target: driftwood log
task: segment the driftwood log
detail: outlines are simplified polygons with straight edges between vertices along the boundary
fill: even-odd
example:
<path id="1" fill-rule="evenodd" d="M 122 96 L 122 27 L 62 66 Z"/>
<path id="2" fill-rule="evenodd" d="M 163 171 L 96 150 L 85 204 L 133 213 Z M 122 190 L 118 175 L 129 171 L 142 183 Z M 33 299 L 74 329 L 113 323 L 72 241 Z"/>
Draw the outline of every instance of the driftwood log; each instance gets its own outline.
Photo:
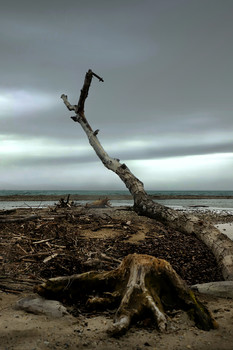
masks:
<path id="1" fill-rule="evenodd" d="M 89 203 L 88 203 L 84 206 L 87 208 L 100 208 L 111 207 L 110 203 L 108 198 L 107 197 L 105 198 L 96 200 L 96 201 Z"/>
<path id="2" fill-rule="evenodd" d="M 144 189 L 143 183 L 136 177 L 132 174 L 128 167 L 117 159 L 110 157 L 103 148 L 97 137 L 99 130 L 93 131 L 85 116 L 84 109 L 85 101 L 87 97 L 93 76 L 97 77 L 103 83 L 103 79 L 91 71 L 90 69 L 86 74 L 83 86 L 78 103 L 77 105 L 71 105 L 68 100 L 66 94 L 61 96 L 67 108 L 71 111 L 75 111 L 75 116 L 71 117 L 75 122 L 80 124 L 87 136 L 90 144 L 106 168 L 115 172 L 126 185 L 133 197 L 134 201 L 134 208 L 137 213 L 157 220 L 166 224 L 175 229 L 188 234 L 194 234 L 208 246 L 215 256 L 218 263 L 221 268 L 225 280 L 233 280 L 233 242 L 208 222 L 205 222 L 194 216 L 179 212 L 154 202 L 148 195 Z"/>
<path id="3" fill-rule="evenodd" d="M 170 310 L 179 309 L 184 309 L 199 328 L 207 331 L 219 327 L 208 310 L 197 298 L 175 271 L 167 261 L 147 255 L 131 254 L 124 258 L 122 262 L 117 269 L 105 272 L 98 272 L 92 271 L 81 274 L 69 276 L 53 278 L 42 284 L 35 287 L 35 292 L 44 297 L 62 300 L 64 299 L 81 300 L 89 307 L 96 309 L 116 308 L 117 309 L 112 327 L 108 331 L 111 335 L 116 336 L 125 333 L 130 326 L 135 320 L 152 318 L 156 322 L 157 328 L 161 331 L 166 330 L 167 320 L 166 311 Z"/>
<path id="4" fill-rule="evenodd" d="M 73 206 L 74 206 L 74 202 L 72 201 L 70 201 L 70 195 L 69 193 L 66 199 L 62 198 L 60 198 L 58 203 L 56 204 L 56 208 L 69 208 Z"/>
<path id="5" fill-rule="evenodd" d="M 13 222 L 18 223 L 23 222 L 36 220 L 40 219 L 40 216 L 38 215 L 31 215 L 15 217 L 9 217 L 11 218 L 2 215 L 0 218 L 0 223 L 15 223 Z"/>

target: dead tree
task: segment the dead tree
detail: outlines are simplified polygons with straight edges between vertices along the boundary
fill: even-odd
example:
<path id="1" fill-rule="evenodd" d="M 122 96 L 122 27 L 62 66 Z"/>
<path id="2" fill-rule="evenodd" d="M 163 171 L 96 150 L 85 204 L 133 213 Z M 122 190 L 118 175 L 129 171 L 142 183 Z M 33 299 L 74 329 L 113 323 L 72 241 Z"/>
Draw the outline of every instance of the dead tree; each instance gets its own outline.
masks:
<path id="1" fill-rule="evenodd" d="M 71 111 L 75 111 L 75 116 L 71 117 L 74 122 L 78 122 L 85 132 L 89 140 L 89 142 L 106 168 L 115 172 L 126 185 L 133 197 L 134 203 L 134 209 L 138 214 L 153 218 L 187 234 L 194 234 L 206 244 L 214 254 L 219 265 L 222 269 L 223 275 L 226 280 L 233 280 L 233 242 L 208 222 L 205 222 L 194 216 L 179 212 L 154 202 L 148 195 L 144 189 L 144 185 L 138 178 L 134 176 L 125 164 L 121 164 L 119 160 L 109 156 L 103 148 L 98 139 L 97 135 L 99 130 L 93 131 L 85 116 L 84 109 L 85 102 L 87 97 L 93 76 L 97 77 L 103 83 L 103 79 L 91 71 L 90 69 L 86 74 L 83 86 L 78 103 L 77 105 L 71 105 L 68 100 L 66 94 L 61 96 L 67 108 Z"/>
<path id="2" fill-rule="evenodd" d="M 52 278 L 40 285 L 35 287 L 35 291 L 43 297 L 52 298 L 63 300 L 80 300 L 85 303 L 90 307 L 96 309 L 116 308 L 117 309 L 112 327 L 108 331 L 112 336 L 117 336 L 121 335 L 127 331 L 133 321 L 145 318 L 150 318 L 155 320 L 158 330 L 162 331 L 166 330 L 167 320 L 166 312 L 169 310 L 182 309 L 186 311 L 197 327 L 206 331 L 219 327 L 208 310 L 198 299 L 180 278 L 167 261 L 146 255 L 132 254 L 124 258 L 122 262 L 117 269 L 104 272 L 98 272 L 92 271 L 76 275 Z"/>

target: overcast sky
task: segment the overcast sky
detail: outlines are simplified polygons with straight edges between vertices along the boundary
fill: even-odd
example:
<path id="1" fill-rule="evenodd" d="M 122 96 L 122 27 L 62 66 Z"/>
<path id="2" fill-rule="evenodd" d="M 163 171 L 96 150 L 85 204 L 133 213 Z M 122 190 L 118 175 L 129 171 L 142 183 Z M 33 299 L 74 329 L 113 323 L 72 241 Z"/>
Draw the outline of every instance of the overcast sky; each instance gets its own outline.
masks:
<path id="1" fill-rule="evenodd" d="M 0 20 L 0 41 L 1 53 L 0 76 L 0 189 L 125 189 L 124 185 L 116 175 L 105 168 L 97 158 L 79 124 L 70 119 L 71 114 L 60 99 L 62 93 L 67 94 L 71 103 L 77 103 L 86 71 L 90 68 L 104 79 L 104 84 L 94 78 L 86 105 L 86 116 L 93 129 L 100 129 L 98 138 L 110 156 L 119 158 L 128 165 L 132 172 L 144 182 L 146 189 L 163 190 L 233 190 L 233 23 L 233 0 L 227 0 L 47 0 L 9 0 L 1 3 Z"/>

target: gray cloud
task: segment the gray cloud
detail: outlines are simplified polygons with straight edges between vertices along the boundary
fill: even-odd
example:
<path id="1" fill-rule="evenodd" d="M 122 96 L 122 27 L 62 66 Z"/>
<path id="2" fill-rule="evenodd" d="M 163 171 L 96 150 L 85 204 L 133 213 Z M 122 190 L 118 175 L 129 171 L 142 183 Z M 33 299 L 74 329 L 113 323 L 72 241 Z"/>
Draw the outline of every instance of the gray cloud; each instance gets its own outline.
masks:
<path id="1" fill-rule="evenodd" d="M 105 79 L 104 84 L 94 79 L 86 105 L 86 114 L 93 128 L 100 129 L 99 138 L 109 153 L 124 160 L 155 159 L 193 155 L 232 153 L 233 125 L 232 111 L 233 113 L 232 90 L 233 72 L 232 68 L 233 56 L 232 36 L 233 26 L 232 17 L 233 1 L 203 0 L 145 0 L 144 2 L 132 0 L 111 2 L 105 0 L 95 1 L 45 1 L 35 2 L 24 0 L 19 1 L 13 0 L 1 4 L 0 23 L 1 66 L 0 99 L 0 140 L 13 140 L 15 144 L 30 143 L 32 148 L 34 143 L 42 139 L 52 153 L 51 143 L 56 143 L 65 148 L 75 145 L 87 145 L 86 137 L 77 123 L 73 123 L 69 118 L 72 114 L 65 107 L 60 99 L 62 93 L 68 94 L 71 103 L 77 102 L 85 73 L 90 67 Z M 7 164 L 35 166 L 41 165 L 49 167 L 55 164 L 93 163 L 95 156 L 94 151 L 83 155 L 65 152 L 59 156 L 55 153 L 48 156 L 45 152 L 36 156 L 22 154 L 18 152 L 7 154 L 5 147 L 3 172 L 11 171 Z M 124 144 L 126 140 L 143 141 L 143 146 L 133 147 L 129 145 L 123 149 L 116 145 Z M 221 182 L 217 169 L 215 183 Z M 233 185 L 230 175 L 227 181 L 231 189 Z M 38 186 L 38 178 L 32 185 Z M 0 178 L 0 187 L 4 185 Z"/>
<path id="2" fill-rule="evenodd" d="M 152 160 L 161 159 L 174 157 L 189 156 L 210 154 L 221 153 L 232 153 L 233 145 L 233 141 L 224 144 L 214 145 L 204 145 L 202 144 L 198 145 L 178 146 L 158 148 L 158 147 L 132 148 L 127 149 L 118 151 L 114 149 L 114 156 L 117 157 L 117 152 L 121 157 L 120 161 L 123 163 L 128 160 L 147 160 L 154 159 Z M 77 151 L 77 155 L 63 155 L 59 156 L 47 155 L 38 155 L 20 156 L 9 158 L 9 162 L 17 166 L 30 166 L 35 167 L 60 165 L 58 166 L 73 165 L 81 165 L 85 167 L 85 163 L 94 163 L 97 161 L 95 153 L 90 149 L 91 151 L 82 153 Z"/>

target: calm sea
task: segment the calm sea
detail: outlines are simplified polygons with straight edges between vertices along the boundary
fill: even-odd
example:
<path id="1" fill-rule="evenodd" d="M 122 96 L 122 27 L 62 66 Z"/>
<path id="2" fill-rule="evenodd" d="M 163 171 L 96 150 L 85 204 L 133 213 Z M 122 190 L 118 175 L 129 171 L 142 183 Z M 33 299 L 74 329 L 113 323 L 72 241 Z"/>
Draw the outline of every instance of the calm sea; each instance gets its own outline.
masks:
<path id="1" fill-rule="evenodd" d="M 197 210 L 196 205 L 202 210 L 210 210 L 225 211 L 233 213 L 233 198 L 215 198 L 215 196 L 233 196 L 233 191 L 147 191 L 148 194 L 153 195 L 179 196 L 177 199 L 156 199 L 156 201 L 164 205 L 177 209 L 193 210 Z M 122 191 L 117 190 L 103 191 L 65 190 L 48 190 L 44 191 L 40 190 L 0 190 L 0 196 L 17 195 L 58 195 L 62 197 L 69 193 L 71 196 L 74 195 L 105 196 L 107 197 L 113 195 L 120 196 L 119 199 L 111 200 L 111 204 L 114 206 L 128 205 L 132 205 L 134 201 L 121 198 L 120 197 L 129 194 L 128 190 Z M 0 201 L 0 209 L 7 209 L 19 207 L 45 207 L 54 204 L 54 201 L 45 201 L 41 202 L 33 201 L 13 201 L 15 202 Z M 186 199 L 178 198 L 184 196 L 193 196 L 191 195 L 201 196 L 211 196 L 206 199 L 204 198 Z M 76 202 L 82 204 L 88 201 L 76 201 Z"/>

